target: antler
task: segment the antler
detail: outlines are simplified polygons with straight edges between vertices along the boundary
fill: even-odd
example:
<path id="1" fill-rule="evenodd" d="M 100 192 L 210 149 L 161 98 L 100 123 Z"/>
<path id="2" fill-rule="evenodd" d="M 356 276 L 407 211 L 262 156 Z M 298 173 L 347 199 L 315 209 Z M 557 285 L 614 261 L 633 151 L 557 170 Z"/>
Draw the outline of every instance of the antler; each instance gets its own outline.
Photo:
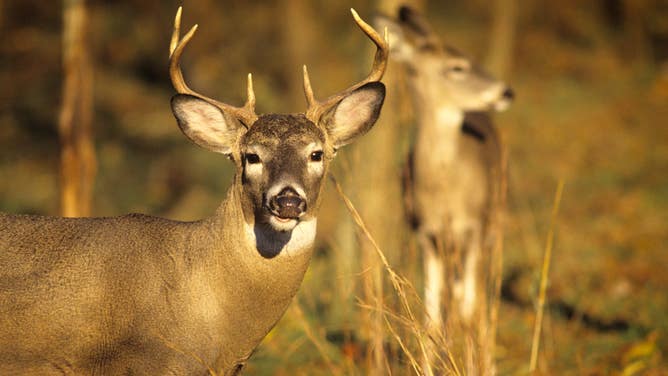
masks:
<path id="1" fill-rule="evenodd" d="M 377 47 L 372 69 L 368 76 L 360 82 L 337 94 L 333 95 L 321 102 L 315 99 L 308 74 L 307 68 L 304 64 L 303 71 L 304 90 L 308 106 L 306 113 L 307 118 L 315 122 L 319 119 L 322 114 L 333 105 L 338 102 L 349 93 L 369 82 L 380 81 L 384 74 L 387 64 L 389 53 L 389 45 L 387 31 L 386 28 L 382 39 L 375 30 L 361 18 L 355 10 L 351 7 L 351 12 L 355 21 L 359 27 L 374 43 Z"/>
<path id="2" fill-rule="evenodd" d="M 187 94 L 195 96 L 205 100 L 215 105 L 224 111 L 234 116 L 242 122 L 246 127 L 250 127 L 258 117 L 255 113 L 255 98 L 252 81 L 252 77 L 250 73 L 248 74 L 247 89 L 247 99 L 243 107 L 237 107 L 226 104 L 198 93 L 189 88 L 185 82 L 180 66 L 180 57 L 185 47 L 192 38 L 199 25 L 194 25 L 182 39 L 180 39 L 180 30 L 182 7 L 178 7 L 174 22 L 174 29 L 170 44 L 170 64 L 169 68 L 171 81 L 176 91 L 181 94 Z"/>

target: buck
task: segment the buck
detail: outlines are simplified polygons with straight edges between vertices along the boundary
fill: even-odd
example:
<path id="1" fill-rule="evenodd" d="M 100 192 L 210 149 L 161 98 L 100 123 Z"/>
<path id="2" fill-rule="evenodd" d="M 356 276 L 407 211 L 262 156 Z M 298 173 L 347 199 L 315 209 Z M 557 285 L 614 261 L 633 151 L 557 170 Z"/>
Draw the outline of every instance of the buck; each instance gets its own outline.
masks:
<path id="1" fill-rule="evenodd" d="M 375 27 L 388 27 L 390 43 L 390 58 L 400 63 L 406 72 L 417 124 L 415 140 L 405 171 L 404 191 L 406 212 L 416 232 L 419 246 L 423 250 L 426 322 L 433 330 L 442 330 L 443 324 L 442 299 L 448 286 L 451 299 L 447 302 L 464 323 L 471 324 L 480 301 L 481 280 L 486 281 L 481 261 L 494 242 L 492 229 L 495 211 L 499 209 L 502 185 L 502 153 L 497 132 L 485 111 L 506 109 L 513 97 L 513 92 L 502 82 L 493 78 L 453 48 L 444 45 L 423 16 L 409 7 L 400 7 L 396 18 L 380 17 Z"/>
<path id="2" fill-rule="evenodd" d="M 177 93 L 171 100 L 172 110 L 182 132 L 197 145 L 229 157 L 237 168 L 232 186 L 214 216 L 194 222 L 181 222 L 139 214 L 108 218 L 63 218 L 1 214 L 0 223 L 0 374 L 114 374 L 172 375 L 236 374 L 265 336 L 283 314 L 298 289 L 311 258 L 323 180 L 337 150 L 368 131 L 376 123 L 386 92 L 381 80 L 389 53 L 387 43 L 352 10 L 357 25 L 377 46 L 373 68 L 366 79 L 322 101 L 316 101 L 304 66 L 304 88 L 309 108 L 304 113 L 255 115 L 252 76 L 248 75 L 247 100 L 243 107 L 235 107 L 193 92 L 184 81 L 178 59 L 196 31 L 196 24 L 183 38 L 179 37 L 181 8 L 176 15 L 170 53 L 170 76 Z"/>

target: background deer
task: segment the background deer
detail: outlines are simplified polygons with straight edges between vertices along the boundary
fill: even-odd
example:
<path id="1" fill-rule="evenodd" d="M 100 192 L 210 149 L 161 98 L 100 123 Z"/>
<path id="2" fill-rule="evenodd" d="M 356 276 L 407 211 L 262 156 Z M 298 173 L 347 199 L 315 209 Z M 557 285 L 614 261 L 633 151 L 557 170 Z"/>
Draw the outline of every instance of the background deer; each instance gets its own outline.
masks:
<path id="1" fill-rule="evenodd" d="M 195 222 L 180 222 L 138 214 L 109 218 L 63 218 L 0 214 L 0 374 L 206 374 L 235 374 L 262 339 L 277 322 L 296 293 L 311 257 L 323 180 L 337 149 L 370 130 L 378 116 L 386 93 L 381 80 L 389 52 L 386 42 L 353 11 L 356 23 L 378 47 L 371 73 L 363 81 L 321 102 L 315 99 L 304 67 L 304 88 L 309 106 L 305 113 L 255 115 L 252 81 L 248 76 L 248 99 L 243 107 L 234 107 L 196 93 L 186 86 L 178 62 L 196 27 L 179 40 L 180 13 L 178 9 L 170 51 L 170 76 L 177 93 L 172 100 L 172 110 L 183 133 L 199 146 L 228 156 L 236 166 L 235 180 L 214 216 Z"/>
<path id="2" fill-rule="evenodd" d="M 458 317 L 465 326 L 479 325 L 479 342 L 489 335 L 486 320 L 486 293 L 494 279 L 491 275 L 490 255 L 494 240 L 493 232 L 495 216 L 500 207 L 502 199 L 502 150 L 496 130 L 489 118 L 483 111 L 505 109 L 513 97 L 512 91 L 503 83 L 491 77 L 453 48 L 444 46 L 423 16 L 408 7 L 401 7 L 395 19 L 380 17 L 376 26 L 389 28 L 392 59 L 401 63 L 405 70 L 412 97 L 417 126 L 415 140 L 405 171 L 405 207 L 424 254 L 424 295 L 426 310 L 426 324 L 435 331 L 442 332 L 444 325 L 441 308 L 443 296 L 449 296 L 446 300 L 448 322 Z"/>

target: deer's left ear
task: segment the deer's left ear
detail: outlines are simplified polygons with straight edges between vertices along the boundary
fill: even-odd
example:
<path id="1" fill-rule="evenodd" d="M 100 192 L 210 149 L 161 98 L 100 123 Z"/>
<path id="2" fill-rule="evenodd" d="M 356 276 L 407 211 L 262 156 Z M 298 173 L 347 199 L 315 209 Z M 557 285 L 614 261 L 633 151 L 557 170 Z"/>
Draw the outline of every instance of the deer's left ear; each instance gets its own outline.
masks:
<path id="1" fill-rule="evenodd" d="M 370 130 L 378 118 L 385 98 L 385 86 L 380 82 L 370 82 L 356 89 L 347 95 L 321 117 L 321 122 L 325 127 L 331 139 L 335 149 L 350 143 Z"/>

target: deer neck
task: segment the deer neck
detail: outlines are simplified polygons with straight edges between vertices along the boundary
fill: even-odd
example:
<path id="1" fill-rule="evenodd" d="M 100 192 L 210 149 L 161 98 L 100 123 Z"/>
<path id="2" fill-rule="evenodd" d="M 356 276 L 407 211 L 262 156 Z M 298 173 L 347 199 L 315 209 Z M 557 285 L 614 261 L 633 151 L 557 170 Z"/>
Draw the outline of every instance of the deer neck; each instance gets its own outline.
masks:
<path id="1" fill-rule="evenodd" d="M 417 122 L 418 126 L 416 138 L 416 151 L 418 154 L 422 150 L 429 155 L 417 160 L 432 160 L 436 161 L 440 164 L 449 164 L 453 163 L 457 155 L 461 136 L 461 128 L 464 118 L 464 112 L 460 109 L 446 104 L 432 103 L 428 103 L 431 101 L 420 101 L 423 103 L 417 104 Z"/>
<path id="2" fill-rule="evenodd" d="M 311 259 L 316 227 L 316 220 L 301 223 L 289 233 L 282 233 L 263 226 L 256 226 L 252 218 L 245 218 L 241 197 L 241 184 L 235 184 L 229 190 L 225 200 L 217 211 L 215 216 L 205 221 L 206 231 L 213 233 L 215 258 L 215 267 L 219 269 L 219 278 L 213 282 L 218 296 L 220 315 L 217 319 L 221 326 L 222 352 L 223 369 L 244 360 L 267 334 L 280 318 L 297 292 Z"/>

